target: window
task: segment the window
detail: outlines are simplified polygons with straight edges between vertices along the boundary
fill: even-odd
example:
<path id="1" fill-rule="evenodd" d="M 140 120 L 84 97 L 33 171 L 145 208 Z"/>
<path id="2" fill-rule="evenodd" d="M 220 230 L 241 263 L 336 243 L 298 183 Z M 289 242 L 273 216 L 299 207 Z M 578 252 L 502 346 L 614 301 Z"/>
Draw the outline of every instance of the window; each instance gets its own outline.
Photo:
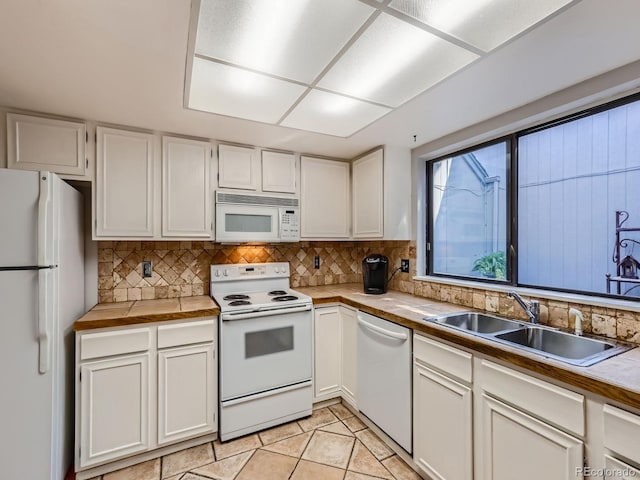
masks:
<path id="1" fill-rule="evenodd" d="M 583 293 L 640 297 L 640 279 L 634 278 L 640 271 L 640 131 L 640 95 L 509 136 L 493 143 L 428 162 L 427 167 L 430 212 L 428 226 L 427 270 L 429 274 L 479 278 L 511 284 Z M 514 211 L 513 222 L 508 221 Z M 613 279 L 608 283 L 607 274 Z"/>
<path id="2" fill-rule="evenodd" d="M 433 234 L 431 240 L 432 273 L 460 276 L 483 277 L 504 281 L 507 277 L 506 261 L 507 241 L 507 176 L 509 159 L 509 141 L 499 142 L 454 156 L 441 159 L 430 163 L 430 199 Z"/>

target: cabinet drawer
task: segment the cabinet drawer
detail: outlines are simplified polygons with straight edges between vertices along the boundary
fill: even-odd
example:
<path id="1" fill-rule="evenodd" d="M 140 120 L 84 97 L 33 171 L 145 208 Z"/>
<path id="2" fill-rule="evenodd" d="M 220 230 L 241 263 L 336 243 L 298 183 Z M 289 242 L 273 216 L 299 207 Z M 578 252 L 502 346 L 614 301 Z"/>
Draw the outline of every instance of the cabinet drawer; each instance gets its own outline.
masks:
<path id="1" fill-rule="evenodd" d="M 80 338 L 80 360 L 85 360 L 108 356 L 145 351 L 150 348 L 150 338 L 151 334 L 149 328 L 138 328 L 118 331 L 113 331 L 101 333 L 83 334 Z"/>
<path id="2" fill-rule="evenodd" d="M 184 323 L 169 325 L 162 325 L 158 327 L 158 348 L 163 348 L 207 342 L 212 342 L 215 337 L 215 327 L 214 320 L 207 320 Z"/>
<path id="3" fill-rule="evenodd" d="M 638 440 L 640 437 L 640 416 L 631 413 L 616 407 L 609 405 L 604 405 L 603 409 L 604 423 L 604 446 L 609 449 L 639 464 L 640 464 L 640 451 L 638 448 Z"/>
<path id="4" fill-rule="evenodd" d="M 584 406 L 584 396 L 491 362 L 483 360 L 481 366 L 481 381 L 483 390 L 517 407 L 580 437 L 584 437 L 585 433 Z"/>
<path id="5" fill-rule="evenodd" d="M 421 362 L 434 367 L 439 370 L 468 383 L 472 383 L 472 356 L 471 354 L 430 339 L 420 335 L 414 335 L 414 355 L 416 359 Z"/>

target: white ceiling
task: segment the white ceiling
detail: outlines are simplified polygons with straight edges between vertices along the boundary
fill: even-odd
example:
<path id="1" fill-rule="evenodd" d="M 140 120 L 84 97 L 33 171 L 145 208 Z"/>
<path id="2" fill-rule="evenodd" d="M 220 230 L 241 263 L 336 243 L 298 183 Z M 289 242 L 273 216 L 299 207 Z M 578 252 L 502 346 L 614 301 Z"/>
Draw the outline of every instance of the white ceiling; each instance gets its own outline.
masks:
<path id="1" fill-rule="evenodd" d="M 248 101 L 247 113 L 254 121 L 190 110 L 183 107 L 191 2 L 187 0 L 114 0 L 94 2 L 83 0 L 0 0 L 0 105 L 109 123 L 314 154 L 351 158 L 377 145 L 386 144 L 411 148 L 517 107 L 592 77 L 640 59 L 640 30 L 637 25 L 640 14 L 640 3 L 636 0 L 582 0 L 488 54 L 348 138 L 343 138 L 263 123 L 271 120 L 262 116 L 267 109 Z M 317 119 L 310 113 L 326 102 L 314 95 L 308 95 L 300 105 L 296 125 L 312 129 Z M 493 39 L 471 32 L 464 40 L 485 49 L 491 48 Z M 391 101 L 403 101 L 403 92 L 391 90 L 385 93 Z M 317 72 L 308 61 L 297 74 L 310 76 Z M 322 43 L 318 47 L 318 54 L 330 55 L 334 46 Z M 401 9 L 406 0 L 387 0 L 383 2 Z M 379 2 L 362 1 L 365 11 Z M 420 11 L 411 11 L 416 20 L 420 22 Z M 213 79 L 225 72 L 210 72 Z M 298 93 L 294 90 L 285 93 L 291 97 Z"/>

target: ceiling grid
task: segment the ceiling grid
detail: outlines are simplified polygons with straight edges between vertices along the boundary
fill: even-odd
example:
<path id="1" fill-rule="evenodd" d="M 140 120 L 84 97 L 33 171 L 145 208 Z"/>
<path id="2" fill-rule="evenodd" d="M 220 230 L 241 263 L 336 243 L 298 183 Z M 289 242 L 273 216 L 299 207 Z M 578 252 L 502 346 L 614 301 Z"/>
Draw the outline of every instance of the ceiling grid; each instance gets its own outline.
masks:
<path id="1" fill-rule="evenodd" d="M 400 0 L 201 0 L 193 13 L 198 19 L 190 23 L 196 27 L 194 55 L 189 57 L 185 104 L 191 109 L 342 137 L 349 137 L 480 58 L 575 2 L 563 0 Z"/>

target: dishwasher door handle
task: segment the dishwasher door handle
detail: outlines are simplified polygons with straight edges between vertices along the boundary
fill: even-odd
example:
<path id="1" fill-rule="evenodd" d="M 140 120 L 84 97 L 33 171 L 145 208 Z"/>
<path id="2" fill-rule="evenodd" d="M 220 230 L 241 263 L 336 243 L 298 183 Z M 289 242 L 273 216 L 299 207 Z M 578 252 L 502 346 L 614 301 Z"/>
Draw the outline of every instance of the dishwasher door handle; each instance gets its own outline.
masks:
<path id="1" fill-rule="evenodd" d="M 405 333 L 398 333 L 379 327 L 368 322 L 358 317 L 358 324 L 381 335 L 402 341 L 406 341 L 409 336 Z"/>

